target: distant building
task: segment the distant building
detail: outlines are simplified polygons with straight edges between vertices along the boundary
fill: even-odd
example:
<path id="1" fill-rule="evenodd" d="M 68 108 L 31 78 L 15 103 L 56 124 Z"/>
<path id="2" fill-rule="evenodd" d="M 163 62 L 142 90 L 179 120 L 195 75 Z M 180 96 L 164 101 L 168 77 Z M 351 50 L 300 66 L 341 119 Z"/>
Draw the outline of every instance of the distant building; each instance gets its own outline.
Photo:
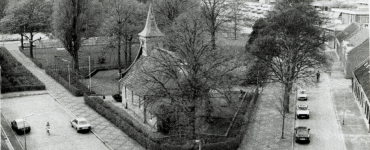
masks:
<path id="1" fill-rule="evenodd" d="M 370 95 L 370 62 L 369 57 L 358 66 L 356 68 L 353 73 L 352 90 L 354 96 L 361 111 L 363 117 L 366 123 L 368 130 L 370 130 L 370 99 L 369 101 Z"/>

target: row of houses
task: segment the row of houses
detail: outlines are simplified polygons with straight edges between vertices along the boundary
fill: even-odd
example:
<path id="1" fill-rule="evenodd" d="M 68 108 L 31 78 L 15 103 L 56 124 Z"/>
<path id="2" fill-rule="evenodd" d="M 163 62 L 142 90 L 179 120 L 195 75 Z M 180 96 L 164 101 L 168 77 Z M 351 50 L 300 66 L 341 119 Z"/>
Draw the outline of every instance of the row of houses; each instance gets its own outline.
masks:
<path id="1" fill-rule="evenodd" d="M 370 62 L 369 57 L 370 53 L 369 44 L 369 31 L 368 27 L 369 19 L 369 11 L 368 7 L 362 7 L 364 6 L 368 6 L 361 3 L 361 7 L 344 9 L 342 8 L 335 8 L 325 9 L 326 10 L 331 10 L 322 13 L 332 20 L 331 23 L 324 27 L 328 34 L 335 35 L 333 40 L 328 42 L 329 46 L 336 50 L 337 57 L 339 60 L 344 74 L 346 79 L 352 79 L 352 92 L 362 113 L 362 117 L 366 123 L 367 128 L 370 130 Z"/>

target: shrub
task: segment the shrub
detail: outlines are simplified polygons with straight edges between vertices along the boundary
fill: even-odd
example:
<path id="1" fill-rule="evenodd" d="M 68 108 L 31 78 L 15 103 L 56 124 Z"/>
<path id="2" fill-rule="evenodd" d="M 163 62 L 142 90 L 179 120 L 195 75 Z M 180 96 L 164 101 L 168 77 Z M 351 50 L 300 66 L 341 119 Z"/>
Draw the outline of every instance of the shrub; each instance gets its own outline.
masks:
<path id="1" fill-rule="evenodd" d="M 2 81 L 1 88 L 1 92 L 3 93 L 12 92 L 23 91 L 44 90 L 46 89 L 44 84 L 37 78 L 27 69 L 12 56 L 4 47 L 0 48 L 0 57 L 1 75 Z"/>

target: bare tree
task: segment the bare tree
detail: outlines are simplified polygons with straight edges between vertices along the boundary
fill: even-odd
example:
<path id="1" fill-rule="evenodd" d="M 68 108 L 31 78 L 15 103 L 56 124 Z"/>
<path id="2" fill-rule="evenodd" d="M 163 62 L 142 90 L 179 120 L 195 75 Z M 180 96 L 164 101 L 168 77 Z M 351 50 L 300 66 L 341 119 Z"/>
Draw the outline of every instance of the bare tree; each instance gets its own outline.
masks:
<path id="1" fill-rule="evenodd" d="M 103 34 L 113 37 L 109 39 L 113 40 L 109 43 L 117 43 L 112 47 L 117 48 L 118 68 L 119 74 L 122 74 L 121 67 L 121 45 L 123 37 L 125 40 L 125 49 L 124 54 L 125 62 L 125 66 L 129 65 L 129 58 L 128 41 L 131 41 L 133 34 L 138 32 L 139 29 L 143 29 L 141 25 L 144 23 L 139 22 L 141 6 L 137 1 L 127 0 L 106 0 L 104 3 L 106 14 L 106 16 L 103 24 L 102 29 Z"/>
<path id="2" fill-rule="evenodd" d="M 226 0 L 202 0 L 201 7 L 201 13 L 202 15 L 205 19 L 206 24 L 208 28 L 208 32 L 210 33 L 211 37 L 212 49 L 216 50 L 216 34 L 220 28 L 220 27 L 225 21 L 225 20 L 220 18 L 221 15 L 226 15 L 227 9 L 228 9 L 227 6 Z"/>
<path id="3" fill-rule="evenodd" d="M 98 10 L 99 2 L 95 0 L 91 1 L 87 0 L 61 0 L 56 2 L 54 8 L 52 24 L 54 33 L 63 44 L 65 48 L 69 53 L 72 56 L 74 64 L 73 68 L 78 71 L 79 69 L 78 52 L 81 46 L 83 40 L 95 35 L 97 29 L 100 25 L 100 21 L 97 21 L 102 18 L 98 16 L 102 13 Z"/>
<path id="4" fill-rule="evenodd" d="M 221 50 L 213 51 L 211 44 L 207 39 L 208 34 L 204 27 L 204 20 L 198 16 L 198 12 L 189 12 L 180 15 L 176 20 L 173 27 L 174 32 L 167 39 L 171 46 L 175 48 L 176 52 L 167 51 L 162 49 L 157 49 L 151 53 L 152 55 L 148 58 L 147 62 L 151 62 L 149 67 L 141 68 L 141 72 L 145 75 L 142 79 L 142 85 L 150 91 L 149 96 L 154 98 L 147 99 L 145 102 L 146 107 L 156 103 L 169 103 L 175 109 L 186 114 L 190 129 L 189 138 L 194 140 L 197 136 L 197 128 L 196 121 L 198 116 L 195 115 L 197 111 L 209 108 L 210 102 L 212 99 L 212 95 L 211 91 L 218 91 L 224 94 L 229 90 L 231 85 L 236 83 L 237 78 L 233 77 L 233 71 L 240 66 L 239 61 L 234 59 L 233 54 L 225 53 L 225 50 Z"/>
<path id="5" fill-rule="evenodd" d="M 229 20 L 233 22 L 231 29 L 233 30 L 234 36 L 235 41 L 237 38 L 237 33 L 240 29 L 241 24 L 242 26 L 241 20 L 243 20 L 244 16 L 241 11 L 244 6 L 244 1 L 242 0 L 232 0 L 228 5 L 229 11 L 228 11 L 226 16 L 225 17 Z"/>
<path id="6" fill-rule="evenodd" d="M 200 4 L 195 1 L 197 0 L 155 0 L 157 1 L 153 1 L 154 8 L 156 8 L 155 11 L 156 15 L 158 18 L 159 27 L 161 27 L 164 29 L 166 29 L 166 27 L 171 27 L 172 24 L 175 20 L 180 14 L 185 12 L 190 11 L 199 5 Z"/>

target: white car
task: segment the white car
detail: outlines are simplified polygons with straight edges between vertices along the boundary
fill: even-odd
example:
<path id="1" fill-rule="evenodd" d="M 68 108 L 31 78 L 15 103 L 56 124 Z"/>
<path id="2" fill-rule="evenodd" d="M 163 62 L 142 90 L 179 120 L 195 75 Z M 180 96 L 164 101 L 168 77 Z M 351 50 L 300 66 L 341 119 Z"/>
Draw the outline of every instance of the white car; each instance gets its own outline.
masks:
<path id="1" fill-rule="evenodd" d="M 297 96 L 298 100 L 306 100 L 307 102 L 307 95 L 306 90 L 301 90 L 303 89 L 299 90 L 298 89 Z"/>
<path id="2" fill-rule="evenodd" d="M 71 126 L 77 130 L 77 132 L 84 131 L 89 131 L 91 130 L 91 126 L 85 118 L 76 118 L 70 121 L 71 125 Z"/>
<path id="3" fill-rule="evenodd" d="M 304 117 L 308 119 L 309 119 L 309 110 L 308 105 L 298 105 L 297 108 L 296 115 L 297 113 L 297 118 L 301 118 Z"/>

